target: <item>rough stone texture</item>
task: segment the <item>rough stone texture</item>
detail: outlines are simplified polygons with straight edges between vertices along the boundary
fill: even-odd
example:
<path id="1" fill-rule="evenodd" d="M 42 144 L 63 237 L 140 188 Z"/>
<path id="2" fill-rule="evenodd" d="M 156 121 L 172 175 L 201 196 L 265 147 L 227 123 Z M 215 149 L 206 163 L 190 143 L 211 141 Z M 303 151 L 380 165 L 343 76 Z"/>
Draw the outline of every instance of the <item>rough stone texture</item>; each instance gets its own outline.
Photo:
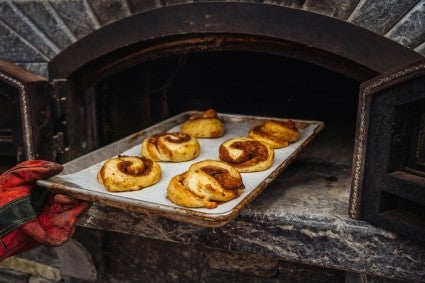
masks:
<path id="1" fill-rule="evenodd" d="M 294 1 L 288 0 L 265 0 L 261 2 L 265 4 L 266 4 L 282 6 L 292 8 L 298 9 L 302 9 L 302 8 L 306 1 L 304 0 L 298 0 Z"/>
<path id="2" fill-rule="evenodd" d="M 321 1 L 307 0 L 292 1 L 282 0 L 264 0 L 263 3 L 268 4 L 276 5 L 304 10 L 325 15 L 343 20 L 346 20 L 355 8 L 359 0 L 346 0 L 342 1 L 334 0 Z"/>
<path id="3" fill-rule="evenodd" d="M 48 64 L 47 62 L 41 63 L 21 63 L 19 62 L 15 64 L 18 65 L 32 72 L 40 75 L 47 79 L 48 76 Z"/>
<path id="4" fill-rule="evenodd" d="M 392 30 L 388 32 L 387 36 L 392 39 L 400 43 L 413 49 L 425 42 L 425 1 L 420 1 L 420 3 L 413 8 L 409 14 L 402 18 Z"/>
<path id="5" fill-rule="evenodd" d="M 56 52 L 47 43 L 40 32 L 33 23 L 29 21 L 27 17 L 23 16 L 22 11 L 12 2 L 0 2 L 0 7 L 1 23 L 3 27 L 7 27 L 8 30 L 13 32 L 17 36 L 18 36 L 21 42 L 17 41 L 18 44 L 17 49 L 26 50 L 18 45 L 22 45 L 21 44 L 30 46 L 27 56 L 31 59 L 31 53 L 35 53 L 35 57 L 40 58 L 44 61 L 47 61 L 56 55 Z M 6 52 L 5 56 L 0 56 L 9 61 L 8 54 Z M 17 55 L 12 48 L 10 52 L 16 56 Z M 1 38 L 1 42 L 3 43 L 5 39 Z"/>
<path id="6" fill-rule="evenodd" d="M 162 6 L 178 5 L 179 4 L 193 3 L 195 1 L 191 0 L 163 0 L 162 2 Z"/>
<path id="7" fill-rule="evenodd" d="M 27 282 L 31 276 L 25 273 L 8 270 L 0 270 L 0 283 L 23 282 L 21 283 Z"/>
<path id="8" fill-rule="evenodd" d="M 425 42 L 423 43 L 417 47 L 416 46 L 415 51 L 421 54 L 425 54 Z"/>
<path id="9" fill-rule="evenodd" d="M 342 1 L 336 0 L 329 0 L 323 1 L 307 0 L 302 8 L 308 11 L 310 11 L 343 20 L 347 19 L 355 8 L 359 1 L 360 0 L 346 0 Z"/>
<path id="10" fill-rule="evenodd" d="M 126 1 L 122 0 L 101 1 L 93 0 L 89 0 L 88 3 L 89 3 L 101 26 L 103 26 L 110 23 L 120 19 L 132 15 L 130 8 Z"/>
<path id="11" fill-rule="evenodd" d="M 43 61 L 47 62 L 47 59 L 30 44 L 24 39 L 17 34 L 16 31 L 12 30 L 10 26 L 6 25 L 4 22 L 0 22 L 0 59 L 5 60 L 16 63 L 21 62 L 38 62 Z"/>
<path id="12" fill-rule="evenodd" d="M 363 222 L 350 219 L 347 214 L 348 198 L 348 190 L 350 182 L 350 170 L 333 166 L 311 165 L 301 162 L 296 162 L 287 170 L 234 220 L 222 227 L 210 228 L 187 224 L 153 216 L 133 214 L 110 208 L 93 206 L 79 223 L 86 227 L 106 229 L 122 233 L 187 244 L 195 246 L 200 245 L 242 253 L 256 254 L 285 261 L 296 262 L 317 266 L 368 274 L 374 276 L 408 280 L 417 280 L 425 278 L 425 247 L 405 239 L 395 234 Z M 299 185 L 299 178 L 303 179 L 303 186 Z"/>
<path id="13" fill-rule="evenodd" d="M 307 283 L 318 282 L 344 282 L 345 272 L 332 269 L 282 261 L 251 254 L 231 252 L 209 248 L 202 245 L 188 245 L 111 232 L 104 232 L 100 243 L 104 247 L 103 259 L 96 263 L 99 269 L 104 271 L 99 274 L 98 282 L 277 282 L 303 282 Z M 81 239 L 87 244 L 86 236 L 98 231 L 81 227 L 76 233 L 76 237 Z"/>
<path id="14" fill-rule="evenodd" d="M 8 258 L 13 263 L 15 260 L 16 264 L 8 264 L 9 268 L 4 268 L 0 265 L 0 282 L 20 282 L 24 283 L 29 282 L 58 282 L 71 283 L 96 282 L 96 274 L 94 273 L 94 267 L 92 260 L 87 251 L 83 246 L 74 240 L 70 240 L 63 245 L 57 248 L 40 246 L 21 254 Z M 85 240 L 92 240 L 88 235 Z M 23 264 L 27 261 L 27 265 Z"/>
<path id="15" fill-rule="evenodd" d="M 227 252 L 216 250 L 211 250 L 208 254 L 208 264 L 209 268 L 225 271 L 232 272 L 254 276 L 259 277 L 275 277 L 278 272 L 279 264 L 278 260 L 266 258 L 258 255 L 242 254 Z"/>
<path id="16" fill-rule="evenodd" d="M 94 15 L 93 11 L 90 7 L 86 5 L 86 1 L 78 1 L 74 0 L 66 1 L 59 1 L 50 2 L 52 6 L 76 39 L 79 39 L 87 35 L 100 27 L 98 20 Z"/>
<path id="17" fill-rule="evenodd" d="M 368 1 L 360 1 L 359 4 L 353 12 L 349 19 L 349 21 L 380 34 L 384 35 L 406 15 L 416 4 L 419 0 L 390 0 L 386 1 L 374 0 Z"/>
<path id="18" fill-rule="evenodd" d="M 17 257 L 11 257 L 6 259 L 0 263 L 0 267 L 3 269 L 7 269 L 14 270 L 24 273 L 30 274 L 35 277 L 42 277 L 47 280 L 52 281 L 61 281 L 61 275 L 59 269 L 33 260 L 29 260 Z"/>
<path id="19" fill-rule="evenodd" d="M 18 9 L 32 22 L 35 24 L 40 33 L 45 37 L 45 41 L 49 43 L 54 52 L 57 53 L 75 41 L 75 37 L 68 32 L 64 23 L 50 3 L 46 1 L 41 2 L 33 1 L 22 1 L 15 4 Z"/>

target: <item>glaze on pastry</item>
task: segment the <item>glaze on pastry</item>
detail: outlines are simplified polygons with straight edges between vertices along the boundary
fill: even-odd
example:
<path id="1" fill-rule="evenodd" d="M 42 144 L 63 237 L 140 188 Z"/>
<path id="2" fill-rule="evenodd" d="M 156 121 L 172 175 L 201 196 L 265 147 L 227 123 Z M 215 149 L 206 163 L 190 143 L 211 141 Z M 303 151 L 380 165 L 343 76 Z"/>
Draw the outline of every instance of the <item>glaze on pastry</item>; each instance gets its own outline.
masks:
<path id="1" fill-rule="evenodd" d="M 171 133 L 160 133 L 149 137 L 145 139 L 142 143 L 142 156 L 156 161 L 177 162 L 181 162 L 191 160 L 198 156 L 200 153 L 200 145 L 198 139 L 188 134 L 176 132 Z"/>
<path id="2" fill-rule="evenodd" d="M 142 189 L 157 183 L 161 177 L 161 168 L 158 163 L 144 157 L 128 156 L 117 156 L 119 157 L 109 159 L 104 163 L 97 175 L 97 180 L 104 185 L 108 191 L 113 192 L 133 191 Z"/>
<path id="3" fill-rule="evenodd" d="M 219 148 L 219 159 L 228 163 L 236 168 L 240 172 L 254 172 L 266 170 L 273 164 L 274 158 L 274 152 L 272 148 L 262 142 L 249 138 L 239 137 L 241 138 L 232 138 L 222 143 Z"/>
<path id="4" fill-rule="evenodd" d="M 198 115 L 194 115 L 181 126 L 181 132 L 191 135 L 198 138 L 215 138 L 220 137 L 224 134 L 225 130 L 224 125 L 219 118 L 215 110 L 210 109 Z"/>
<path id="5" fill-rule="evenodd" d="M 248 133 L 248 137 L 252 138 L 265 143 L 274 148 L 282 148 L 287 146 L 294 141 L 298 140 L 299 136 L 299 131 L 296 127 L 295 123 L 291 120 L 284 121 L 266 120 L 260 125 L 252 127 Z"/>
<path id="6" fill-rule="evenodd" d="M 212 209 L 216 207 L 220 203 L 228 201 L 237 197 L 243 192 L 244 186 L 240 173 L 235 168 L 224 162 L 212 160 L 206 160 L 192 164 L 187 171 L 172 178 L 167 188 L 167 198 L 175 204 L 185 207 L 199 208 L 204 207 Z"/>

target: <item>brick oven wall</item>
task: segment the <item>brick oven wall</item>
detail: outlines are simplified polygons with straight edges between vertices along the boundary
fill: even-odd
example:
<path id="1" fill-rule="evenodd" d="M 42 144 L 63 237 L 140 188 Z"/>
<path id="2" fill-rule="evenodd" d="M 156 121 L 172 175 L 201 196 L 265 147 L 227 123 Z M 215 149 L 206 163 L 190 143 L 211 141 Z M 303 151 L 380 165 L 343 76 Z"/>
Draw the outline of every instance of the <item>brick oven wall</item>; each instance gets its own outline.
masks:
<path id="1" fill-rule="evenodd" d="M 105 25 L 134 14 L 164 6 L 194 2 L 192 0 L 41 0 L 0 0 L 0 58 L 20 65 L 47 78 L 47 63 L 69 45 Z M 257 0 L 268 5 L 276 5 L 300 9 L 333 17 L 366 28 L 401 44 L 425 56 L 425 0 L 388 0 L 384 1 L 376 0 L 329 0 L 325 1 L 305 0 L 292 1 L 284 0 Z"/>

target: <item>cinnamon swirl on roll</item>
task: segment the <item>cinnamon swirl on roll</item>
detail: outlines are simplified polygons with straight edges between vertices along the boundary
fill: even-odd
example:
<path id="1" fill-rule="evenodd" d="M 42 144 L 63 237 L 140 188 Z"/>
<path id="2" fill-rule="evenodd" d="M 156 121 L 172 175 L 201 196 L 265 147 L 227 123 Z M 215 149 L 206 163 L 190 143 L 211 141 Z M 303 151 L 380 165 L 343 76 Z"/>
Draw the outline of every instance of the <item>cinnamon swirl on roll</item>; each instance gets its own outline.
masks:
<path id="1" fill-rule="evenodd" d="M 219 156 L 220 160 L 224 161 L 235 167 L 240 172 L 254 172 L 266 170 L 271 166 L 274 160 L 274 150 L 266 144 L 253 139 L 240 137 L 241 138 L 233 138 L 226 141 L 219 146 Z"/>
<path id="2" fill-rule="evenodd" d="M 245 187 L 240 174 L 234 167 L 224 162 L 212 160 L 205 160 L 200 162 L 195 163 L 189 167 L 188 171 L 173 177 L 170 182 L 167 189 L 167 198 L 174 203 L 181 206 L 196 208 L 205 207 L 211 209 L 217 207 L 219 203 L 225 202 L 234 199 L 240 195 Z"/>
<path id="3" fill-rule="evenodd" d="M 287 146 L 294 141 L 298 140 L 299 136 L 299 131 L 296 126 L 292 120 L 283 121 L 267 120 L 261 125 L 255 126 L 249 130 L 248 137 L 258 140 L 267 144 L 273 148 L 282 148 Z"/>
<path id="4" fill-rule="evenodd" d="M 193 116 L 181 126 L 181 132 L 191 135 L 198 138 L 215 138 L 220 137 L 224 134 L 225 130 L 224 124 L 222 122 L 219 118 L 215 110 L 210 109 L 200 114 Z"/>
<path id="5" fill-rule="evenodd" d="M 142 143 L 142 155 L 147 158 L 157 161 L 176 162 L 181 162 L 191 160 L 198 156 L 200 153 L 200 145 L 198 140 L 194 137 L 188 134 L 176 132 L 169 133 L 160 133 L 149 137 L 145 139 Z"/>
<path id="6" fill-rule="evenodd" d="M 161 177 L 161 168 L 158 163 L 144 157 L 128 156 L 118 156 L 118 157 L 107 160 L 103 165 L 97 175 L 97 180 L 104 185 L 108 191 L 113 192 L 133 191 L 142 189 L 157 183 Z"/>

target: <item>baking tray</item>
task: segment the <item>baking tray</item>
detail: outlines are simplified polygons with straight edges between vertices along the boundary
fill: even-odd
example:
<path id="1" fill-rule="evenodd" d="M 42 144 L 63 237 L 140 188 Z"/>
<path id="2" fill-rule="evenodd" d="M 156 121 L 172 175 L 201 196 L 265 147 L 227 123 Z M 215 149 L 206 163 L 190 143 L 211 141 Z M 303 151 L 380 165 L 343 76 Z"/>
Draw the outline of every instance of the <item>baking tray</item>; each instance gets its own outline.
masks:
<path id="1" fill-rule="evenodd" d="M 265 119 L 284 120 L 288 118 L 265 117 L 218 113 L 219 117 L 224 123 L 226 130 L 225 135 L 219 138 L 211 139 L 199 139 L 201 150 L 200 156 L 190 161 L 177 163 L 160 162 L 162 173 L 161 180 L 156 184 L 138 191 L 126 192 L 109 192 L 96 179 L 97 173 L 106 160 L 117 155 L 141 155 L 141 142 L 147 137 L 157 133 L 179 131 L 181 124 L 188 120 L 192 115 L 200 113 L 199 111 L 187 111 L 118 141 L 64 164 L 64 169 L 62 173 L 46 180 L 38 180 L 37 184 L 47 188 L 53 192 L 67 195 L 78 199 L 135 212 L 152 214 L 203 226 L 216 227 L 224 225 L 236 217 L 244 207 L 259 195 L 290 163 L 312 140 L 324 127 L 324 123 L 320 121 L 315 121 L 292 119 L 300 130 L 300 136 L 299 140 L 282 149 L 275 149 L 275 158 L 272 166 L 265 171 L 250 173 L 241 173 L 245 188 L 243 194 L 233 200 L 221 204 L 216 208 L 212 209 L 202 208 L 187 208 L 178 206 L 169 201 L 166 197 L 167 186 L 172 177 L 186 171 L 192 163 L 207 159 L 218 160 L 218 146 L 227 139 L 235 137 L 245 137 L 252 126 L 261 124 Z"/>

